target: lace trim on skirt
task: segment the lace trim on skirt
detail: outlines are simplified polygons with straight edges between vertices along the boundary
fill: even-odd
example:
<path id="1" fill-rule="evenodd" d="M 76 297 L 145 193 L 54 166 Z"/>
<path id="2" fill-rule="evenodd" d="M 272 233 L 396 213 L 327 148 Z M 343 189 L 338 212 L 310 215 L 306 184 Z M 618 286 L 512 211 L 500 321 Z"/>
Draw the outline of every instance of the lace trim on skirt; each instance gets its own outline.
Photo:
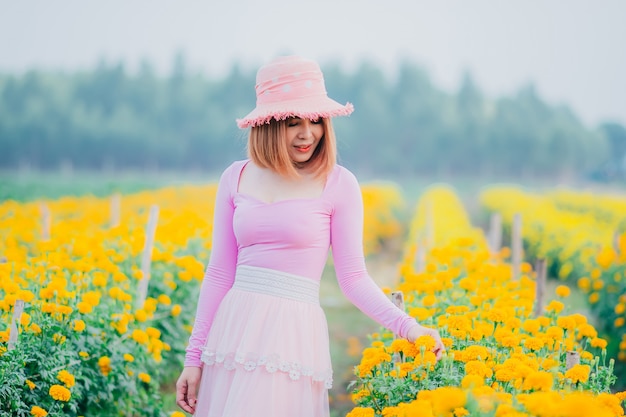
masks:
<path id="1" fill-rule="evenodd" d="M 332 370 L 328 370 L 315 373 L 312 368 L 305 367 L 298 363 L 284 361 L 280 359 L 279 355 L 261 356 L 251 353 L 246 354 L 232 353 L 227 354 L 204 350 L 202 354 L 202 361 L 207 365 L 221 365 L 227 370 L 243 369 L 250 372 L 261 369 L 271 374 L 277 372 L 287 373 L 291 380 L 295 381 L 299 380 L 301 376 L 310 377 L 317 382 L 324 382 L 325 387 L 328 389 L 332 388 Z"/>

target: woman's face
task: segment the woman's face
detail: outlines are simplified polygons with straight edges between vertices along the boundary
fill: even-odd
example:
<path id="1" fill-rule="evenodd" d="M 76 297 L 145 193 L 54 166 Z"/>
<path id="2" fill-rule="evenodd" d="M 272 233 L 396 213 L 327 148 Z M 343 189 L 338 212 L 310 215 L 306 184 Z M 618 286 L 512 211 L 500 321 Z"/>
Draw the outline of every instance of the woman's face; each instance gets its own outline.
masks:
<path id="1" fill-rule="evenodd" d="M 320 141 L 324 134 L 324 128 L 321 118 L 315 121 L 295 117 L 286 120 L 286 137 L 289 156 L 296 163 L 305 163 L 311 159 Z"/>

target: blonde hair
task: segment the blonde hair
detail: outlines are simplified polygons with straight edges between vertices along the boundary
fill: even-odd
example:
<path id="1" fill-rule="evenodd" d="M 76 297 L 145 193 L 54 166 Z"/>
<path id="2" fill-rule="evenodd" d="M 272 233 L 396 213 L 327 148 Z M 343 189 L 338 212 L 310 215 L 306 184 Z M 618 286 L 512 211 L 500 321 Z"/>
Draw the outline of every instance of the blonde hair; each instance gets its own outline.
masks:
<path id="1" fill-rule="evenodd" d="M 247 149 L 249 158 L 256 164 L 261 167 L 270 169 L 283 176 L 296 178 L 300 176 L 294 163 L 289 156 L 286 142 L 287 120 L 277 121 L 272 119 L 269 124 L 264 124 L 256 127 L 252 127 L 249 135 Z M 307 163 L 311 168 L 313 175 L 317 178 L 326 178 L 335 166 L 337 156 L 336 139 L 330 118 L 322 118 L 322 125 L 324 129 L 324 133 L 317 146 L 311 158 Z"/>

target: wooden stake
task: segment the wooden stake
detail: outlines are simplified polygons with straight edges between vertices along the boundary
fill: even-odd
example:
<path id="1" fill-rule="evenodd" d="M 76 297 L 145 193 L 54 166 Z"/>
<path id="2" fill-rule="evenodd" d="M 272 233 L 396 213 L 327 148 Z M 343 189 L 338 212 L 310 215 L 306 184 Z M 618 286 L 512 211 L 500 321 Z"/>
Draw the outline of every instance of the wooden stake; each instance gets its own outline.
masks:
<path id="1" fill-rule="evenodd" d="M 545 259 L 537 259 L 535 268 L 536 274 L 536 286 L 535 309 L 534 314 L 536 318 L 541 315 L 543 311 L 544 303 L 544 298 L 546 282 L 547 268 L 547 263 Z"/>
<path id="2" fill-rule="evenodd" d="M 512 252 L 512 266 L 513 280 L 518 280 L 520 276 L 520 270 L 522 255 L 522 219 L 520 214 L 516 213 L 513 218 L 512 231 L 512 240 L 511 244 Z"/>
<path id="3" fill-rule="evenodd" d="M 47 241 L 50 240 L 51 234 L 51 215 L 49 209 L 45 203 L 41 202 L 40 205 L 40 211 L 41 215 L 42 227 L 41 236 L 43 241 Z"/>
<path id="4" fill-rule="evenodd" d="M 116 193 L 111 196 L 111 203 L 110 210 L 111 214 L 110 221 L 110 227 L 113 228 L 117 227 L 120 223 L 121 201 L 121 197 L 119 193 Z"/>
<path id="5" fill-rule="evenodd" d="M 417 246 L 417 248 L 415 257 L 415 268 L 416 272 L 420 273 L 424 271 L 425 271 L 426 261 L 426 250 L 425 246 L 424 241 L 420 241 Z"/>
<path id="6" fill-rule="evenodd" d="M 489 244 L 492 255 L 496 254 L 500 251 L 502 243 L 502 215 L 498 212 L 493 212 L 490 218 L 489 239 Z"/>
<path id="7" fill-rule="evenodd" d="M 12 319 L 10 330 L 10 334 L 8 344 L 8 350 L 12 350 L 15 348 L 18 338 L 19 332 L 18 327 L 18 323 L 20 322 L 24 307 L 24 300 L 16 300 L 15 302 Z"/>
<path id="8" fill-rule="evenodd" d="M 578 352 L 574 351 L 567 351 L 566 354 L 566 370 L 570 369 L 574 366 L 579 364 L 580 362 L 580 355 Z"/>
<path id="9" fill-rule="evenodd" d="M 141 263 L 142 277 L 139 284 L 136 302 L 136 309 L 142 309 L 147 295 L 150 276 L 152 251 L 154 242 L 159 210 L 158 206 L 154 205 L 151 206 L 148 223 L 146 227 L 146 236 L 144 248 L 143 250 Z"/>

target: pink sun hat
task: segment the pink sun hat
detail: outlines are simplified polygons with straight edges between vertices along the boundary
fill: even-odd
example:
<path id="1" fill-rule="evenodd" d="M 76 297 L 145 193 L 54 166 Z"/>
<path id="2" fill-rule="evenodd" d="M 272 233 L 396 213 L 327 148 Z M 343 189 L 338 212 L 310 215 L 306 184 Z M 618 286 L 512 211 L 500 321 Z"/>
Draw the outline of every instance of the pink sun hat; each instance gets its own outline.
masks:
<path id="1" fill-rule="evenodd" d="M 326 91 L 323 75 L 319 65 L 314 61 L 297 56 L 282 56 L 273 60 L 259 69 L 256 78 L 256 108 L 243 118 L 237 120 L 237 125 L 241 128 L 253 127 L 268 123 L 273 119 L 278 120 L 284 120 L 290 117 L 298 117 L 313 120 L 338 116 L 346 116 L 352 113 L 354 109 L 353 105 L 349 102 L 343 105 L 329 98 Z"/>

